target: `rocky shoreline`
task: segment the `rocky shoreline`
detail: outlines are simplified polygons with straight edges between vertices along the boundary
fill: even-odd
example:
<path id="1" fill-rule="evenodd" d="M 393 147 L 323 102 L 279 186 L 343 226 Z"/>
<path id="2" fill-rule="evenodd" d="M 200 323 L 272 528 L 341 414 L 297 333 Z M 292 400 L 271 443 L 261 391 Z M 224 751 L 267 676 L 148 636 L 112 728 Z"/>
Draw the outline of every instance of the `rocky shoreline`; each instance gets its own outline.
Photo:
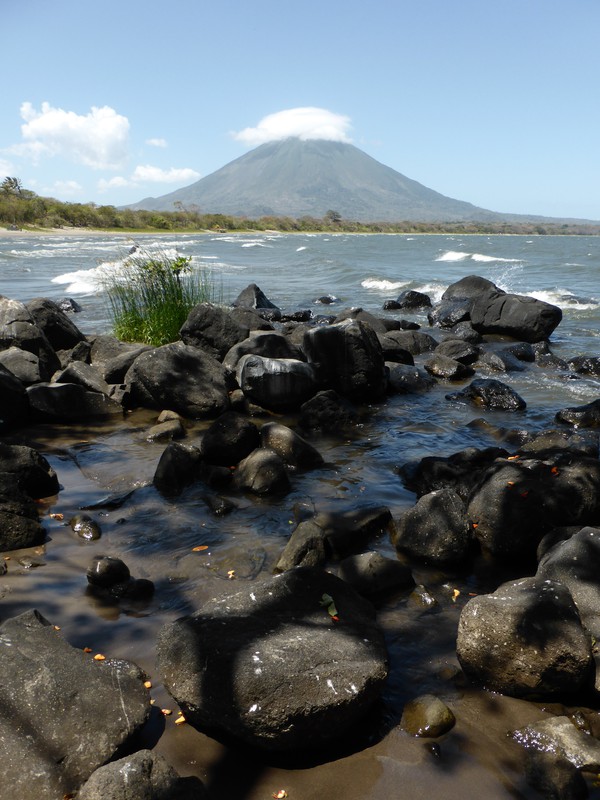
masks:
<path id="1" fill-rule="evenodd" d="M 477 558 L 499 574 L 508 563 L 518 577 L 471 598 L 460 611 L 456 649 L 462 681 L 513 697 L 585 705 L 589 711 L 583 724 L 559 714 L 549 722 L 514 732 L 527 754 L 530 787 L 552 786 L 553 796 L 577 797 L 588 790 L 582 774 L 600 770 L 596 641 L 599 637 L 600 484 L 599 401 L 560 411 L 544 432 L 498 431 L 501 446 L 461 451 L 449 457 L 429 457 L 402 467 L 400 477 L 417 498 L 413 508 L 396 520 L 387 508 L 365 504 L 342 513 L 301 514 L 276 565 L 276 575 L 226 593 L 159 631 L 157 648 L 159 673 L 187 723 L 220 739 L 270 753 L 303 754 L 359 736 L 364 720 L 375 712 L 391 669 L 373 601 L 395 594 L 414 595 L 427 604 L 426 589 L 413 581 L 414 565 L 467 572 Z M 384 403 L 389 394 L 428 392 L 433 385 L 448 385 L 447 402 L 510 412 L 522 409 L 526 402 L 504 381 L 476 376 L 479 370 L 526 370 L 532 365 L 600 376 L 600 358 L 583 354 L 566 364 L 554 356 L 548 340 L 561 319 L 560 309 L 529 297 L 506 294 L 485 279 L 470 276 L 450 286 L 430 315 L 431 334 L 404 320 L 373 316 L 359 309 L 315 317 L 307 311 L 284 314 L 253 284 L 227 309 L 203 303 L 191 312 L 176 343 L 157 348 L 122 343 L 110 336 L 85 337 L 72 321 L 71 309 L 41 298 L 26 304 L 0 297 L 0 420 L 13 439 L 22 426 L 112 421 L 140 406 L 158 413 L 147 439 L 165 444 L 152 484 L 174 502 L 189 484 L 203 484 L 207 503 L 217 516 L 229 513 L 231 495 L 283 499 L 300 473 L 320 468 L 324 459 L 310 440 L 320 431 L 344 437 L 371 403 Z M 133 663 L 86 654 L 70 646 L 50 622 L 33 610 L 0 625 L 0 668 L 3 708 L 0 724 L 8 748 L 4 766 L 15 797 L 122 797 L 124 776 L 137 782 L 134 797 L 201 797 L 204 791 L 198 779 L 181 779 L 156 753 L 134 746 L 151 713 L 148 679 Z M 46 536 L 37 501 L 60 493 L 59 477 L 40 453 L 26 445 L 0 446 L 0 550 L 5 553 L 41 544 Z M 152 582 L 132 577 L 126 564 L 110 555 L 89 564 L 89 589 L 118 603 L 152 596 Z M 456 717 L 440 697 L 424 695 L 406 705 L 401 730 L 437 741 L 454 728 Z M 93 516 L 79 515 L 70 525 L 82 539 L 93 540 L 102 534 Z M 430 298 L 411 291 L 386 305 L 399 311 L 426 306 Z M 97 713 L 84 741 L 78 722 L 100 701 L 110 720 Z M 185 420 L 208 420 L 204 433 L 193 441 L 185 441 Z M 399 556 L 394 560 L 377 552 L 375 541 L 388 535 Z M 282 425 L 281 413 L 296 422 Z"/>

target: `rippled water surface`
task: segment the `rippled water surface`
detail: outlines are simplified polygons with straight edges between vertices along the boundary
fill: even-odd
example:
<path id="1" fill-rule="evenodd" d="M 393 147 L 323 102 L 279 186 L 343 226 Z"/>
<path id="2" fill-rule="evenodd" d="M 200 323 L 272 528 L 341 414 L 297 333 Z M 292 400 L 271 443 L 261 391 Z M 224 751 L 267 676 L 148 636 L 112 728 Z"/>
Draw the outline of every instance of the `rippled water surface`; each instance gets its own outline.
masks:
<path id="1" fill-rule="evenodd" d="M 150 484 L 164 445 L 147 441 L 146 433 L 155 420 L 154 411 L 129 413 L 123 421 L 89 426 L 44 426 L 16 432 L 10 439 L 40 448 L 57 472 L 63 488 L 46 506 L 47 543 L 29 554 L 40 565 L 28 568 L 18 562 L 20 553 L 10 553 L 9 574 L 0 580 L 1 618 L 35 606 L 60 628 L 72 644 L 135 660 L 153 676 L 158 705 L 172 705 L 154 674 L 154 639 L 162 623 L 194 610 L 210 597 L 268 576 L 301 513 L 374 503 L 388 506 L 396 518 L 414 503 L 414 495 L 402 486 L 396 467 L 427 455 L 448 455 L 467 446 L 484 447 L 497 442 L 489 428 L 472 422 L 481 416 L 494 428 L 551 428 L 556 410 L 600 397 L 600 380 L 532 367 L 502 377 L 527 400 L 527 410 L 518 414 L 481 412 L 447 401 L 448 384 L 420 396 L 398 396 L 365 409 L 360 425 L 346 436 L 311 438 L 326 460 L 322 469 L 292 476 L 292 492 L 284 499 L 257 500 L 223 492 L 236 508 L 228 515 L 216 518 L 206 505 L 206 488 L 195 484 L 175 500 L 164 499 Z M 119 237 L 14 234 L 0 239 L 0 293 L 24 301 L 37 296 L 75 298 L 84 309 L 72 319 L 86 334 L 108 331 L 109 323 L 102 288 L 102 274 L 119 272 L 131 246 L 192 256 L 194 267 L 210 270 L 226 304 L 253 281 L 285 312 L 309 307 L 316 315 L 355 305 L 384 316 L 381 305 L 405 289 L 418 289 L 438 300 L 448 284 L 470 273 L 486 277 L 506 290 L 535 296 L 561 306 L 565 318 L 550 341 L 556 355 L 597 354 L 600 334 L 600 239 L 594 237 L 281 235 L 277 234 Z M 385 699 L 385 736 L 376 725 L 356 752 L 323 754 L 323 761 L 292 770 L 225 747 L 195 731 L 159 721 L 149 733 L 182 774 L 198 774 L 210 784 L 213 798 L 259 800 L 284 787 L 292 800 L 331 797 L 362 798 L 537 797 L 522 781 L 522 753 L 504 734 L 544 714 L 537 705 L 469 690 L 456 680 L 455 634 L 459 611 L 471 592 L 484 588 L 482 575 L 444 575 L 415 567 L 415 578 L 426 585 L 438 602 L 434 611 L 414 608 L 404 596 L 392 598 L 379 608 L 379 618 L 388 639 L 392 671 Z M 134 576 L 153 579 L 157 592 L 150 603 L 117 607 L 103 605 L 86 592 L 85 569 L 97 552 L 123 557 Z M 441 742 L 441 759 L 422 742 L 410 739 L 396 727 L 404 701 L 426 690 L 446 698 L 458 718 L 457 728 Z M 85 506 L 102 527 L 102 539 L 92 543 L 79 540 L 64 522 Z M 395 554 L 386 534 L 370 543 L 389 557 Z M 188 423 L 187 441 L 194 442 L 206 423 Z M 332 307 L 314 303 L 323 294 L 338 298 Z M 402 315 L 428 328 L 424 314 Z M 64 514 L 63 522 L 48 513 Z"/>

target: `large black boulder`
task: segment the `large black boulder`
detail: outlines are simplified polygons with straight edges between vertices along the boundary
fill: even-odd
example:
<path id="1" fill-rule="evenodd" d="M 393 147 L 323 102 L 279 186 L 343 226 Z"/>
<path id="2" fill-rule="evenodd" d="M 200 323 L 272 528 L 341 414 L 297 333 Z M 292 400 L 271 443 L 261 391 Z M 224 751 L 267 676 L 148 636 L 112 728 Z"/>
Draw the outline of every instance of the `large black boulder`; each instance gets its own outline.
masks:
<path id="1" fill-rule="evenodd" d="M 583 626 L 576 606 L 568 589 L 559 582 L 535 577 L 502 584 L 493 594 L 474 596 L 463 608 L 459 622 L 457 642 L 457 656 L 467 677 L 491 690 L 518 697 L 534 696 L 557 697 L 591 687 L 593 683 L 592 643 L 590 634 Z"/>
<path id="2" fill-rule="evenodd" d="M 550 548 L 541 559 L 536 574 L 538 578 L 559 581 L 568 588 L 576 604 L 583 623 L 596 640 L 600 640 L 600 527 L 583 527 L 581 530 Z"/>
<path id="3" fill-rule="evenodd" d="M 57 475 L 44 456 L 33 448 L 23 445 L 11 445 L 0 442 L 0 472 L 10 474 L 14 476 L 20 489 L 36 499 L 50 496 L 58 493 L 60 487 Z"/>
<path id="4" fill-rule="evenodd" d="M 46 298 L 36 298 L 26 303 L 26 307 L 38 328 L 42 331 L 55 351 L 62 350 L 67 350 L 74 347 L 80 342 L 85 340 L 85 336 L 77 327 L 56 302 Z"/>
<path id="5" fill-rule="evenodd" d="M 158 666 L 166 687 L 180 706 L 188 722 L 202 730 L 272 751 L 297 751 L 321 748 L 348 735 L 378 699 L 387 677 L 387 655 L 383 635 L 377 625 L 373 607 L 343 581 L 319 569 L 299 568 L 259 583 L 254 582 L 241 591 L 206 603 L 197 613 L 166 625 L 158 636 Z"/>
<path id="6" fill-rule="evenodd" d="M 221 361 L 230 348 L 248 337 L 249 330 L 235 321 L 227 311 L 206 301 L 197 305 L 190 311 L 186 320 L 180 330 L 180 338 L 185 344 L 200 348 L 209 355 L 216 359 Z"/>
<path id="7" fill-rule="evenodd" d="M 442 296 L 442 300 L 474 300 L 479 297 L 502 291 L 492 282 L 479 276 L 473 275 L 469 275 L 449 285 Z"/>
<path id="8" fill-rule="evenodd" d="M 419 559 L 435 565 L 464 565 L 472 547 L 473 541 L 472 530 L 467 518 L 465 504 L 455 491 L 449 488 L 444 488 L 422 496 L 413 507 L 403 514 L 397 522 L 392 539 L 397 549 Z"/>
<path id="9" fill-rule="evenodd" d="M 555 527 L 569 525 L 595 525 L 600 523 L 600 462 L 596 459 L 569 452 L 556 451 L 552 454 L 542 453 L 540 458 L 515 456 L 497 460 L 480 474 L 479 481 L 472 491 L 468 502 L 467 513 L 482 547 L 490 553 L 503 558 L 533 556 L 543 536 Z"/>
<path id="10" fill-rule="evenodd" d="M 386 389 L 386 377 L 383 352 L 376 334 L 370 326 L 357 320 L 349 319 L 327 326 L 319 326 L 308 330 L 304 337 L 304 349 L 310 362 L 318 365 L 320 377 L 330 387 L 349 399 L 361 402 L 367 402 L 379 400 Z"/>
<path id="11" fill-rule="evenodd" d="M 234 370 L 239 361 L 244 355 L 251 354 L 271 359 L 292 359 L 304 361 L 305 357 L 300 347 L 293 344 L 287 336 L 274 331 L 262 331 L 253 333 L 247 338 L 235 345 L 228 351 L 223 359 L 223 365 Z"/>
<path id="12" fill-rule="evenodd" d="M 29 408 L 25 385 L 8 369 L 0 364 L 0 431 L 5 431 L 13 426 L 26 421 L 29 415 Z"/>
<path id="13" fill-rule="evenodd" d="M 201 348 L 178 342 L 144 352 L 137 357 L 125 376 L 125 382 L 130 385 L 132 401 L 143 407 L 175 410 L 187 418 L 215 417 L 229 408 L 228 386 L 225 371 L 221 364 L 211 356 L 206 354 Z"/>
<path id="14" fill-rule="evenodd" d="M 122 404 L 108 395 L 93 391 L 87 391 L 86 387 L 79 383 L 42 382 L 28 387 L 26 391 L 31 415 L 35 421 L 50 422 L 82 421 L 109 417 L 123 414 Z"/>
<path id="15" fill-rule="evenodd" d="M 34 354 L 39 360 L 41 374 L 45 380 L 49 379 L 55 370 L 60 369 L 60 361 L 55 351 L 42 330 L 38 327 L 24 304 L 16 300 L 12 300 L 0 295 L 0 351 L 15 346 Z"/>
<path id="16" fill-rule="evenodd" d="M 246 397 L 263 408 L 274 410 L 296 409 L 305 401 L 314 395 L 319 387 L 317 372 L 314 365 L 299 360 L 287 358 L 269 358 L 252 354 L 248 354 L 241 357 L 237 364 L 236 373 L 237 382 Z"/>
<path id="17" fill-rule="evenodd" d="M 561 308 L 532 297 L 499 292 L 477 298 L 473 303 L 470 314 L 472 326 L 480 333 L 506 335 L 521 341 L 532 343 L 539 342 L 547 339 L 562 320 Z"/>
<path id="18" fill-rule="evenodd" d="M 143 674 L 133 663 L 117 659 L 96 660 L 81 650 L 71 647 L 42 615 L 32 610 L 4 622 L 0 627 L 0 740 L 2 744 L 2 777 L 3 791 L 9 787 L 9 796 L 21 800 L 52 800 L 72 795 L 95 770 L 110 759 L 141 730 L 149 716 L 150 705 Z"/>

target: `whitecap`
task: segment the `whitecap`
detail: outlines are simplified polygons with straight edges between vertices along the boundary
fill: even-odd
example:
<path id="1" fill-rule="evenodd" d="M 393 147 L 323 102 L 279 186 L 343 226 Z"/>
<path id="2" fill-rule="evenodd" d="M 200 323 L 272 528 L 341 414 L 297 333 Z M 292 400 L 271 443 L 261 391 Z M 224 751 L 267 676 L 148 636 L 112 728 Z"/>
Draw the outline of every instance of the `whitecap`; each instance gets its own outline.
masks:
<path id="1" fill-rule="evenodd" d="M 454 251 L 447 251 L 441 255 L 436 258 L 435 261 L 444 262 L 449 262 L 460 261 L 464 260 L 469 257 L 470 257 L 470 253 L 465 253 Z"/>
<path id="2" fill-rule="evenodd" d="M 590 310 L 598 308 L 599 302 L 593 298 L 583 297 L 578 296 L 566 289 L 557 288 L 550 290 L 529 291 L 528 295 L 542 301 L 564 308 L 568 308 L 574 311 L 579 311 Z"/>
<path id="3" fill-rule="evenodd" d="M 297 248 L 296 247 L 296 252 L 300 252 L 307 249 L 307 247 L 305 246 L 301 246 Z"/>
<path id="4" fill-rule="evenodd" d="M 51 282 L 57 284 L 68 284 L 66 291 L 69 294 L 89 294 L 94 293 L 99 290 L 106 275 L 106 270 L 101 267 L 97 267 L 89 270 L 79 270 L 59 275 L 51 279 Z"/>
<path id="5" fill-rule="evenodd" d="M 395 291 L 405 286 L 410 282 L 404 281 L 395 282 L 383 279 L 369 278 L 362 281 L 360 285 L 364 288 L 387 292 L 391 291 Z"/>
<path id="6" fill-rule="evenodd" d="M 444 262 L 454 262 L 463 261 L 468 259 L 482 263 L 497 262 L 516 263 L 520 263 L 521 259 L 509 258 L 505 258 L 498 256 L 493 256 L 477 253 L 470 253 L 455 251 L 447 251 L 435 259 L 435 261 Z"/>

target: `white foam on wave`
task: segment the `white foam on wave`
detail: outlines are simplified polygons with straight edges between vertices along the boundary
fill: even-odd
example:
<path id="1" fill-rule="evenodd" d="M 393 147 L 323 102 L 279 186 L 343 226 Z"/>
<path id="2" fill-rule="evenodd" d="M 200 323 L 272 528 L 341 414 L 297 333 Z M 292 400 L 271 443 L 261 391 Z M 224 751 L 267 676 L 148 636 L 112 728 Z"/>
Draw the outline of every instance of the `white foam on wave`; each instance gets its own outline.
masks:
<path id="1" fill-rule="evenodd" d="M 476 262 L 483 263 L 497 262 L 514 263 L 520 263 L 521 259 L 510 258 L 506 258 L 498 256 L 493 256 L 477 253 L 470 253 L 455 251 L 447 251 L 435 259 L 435 261 L 442 262 L 457 262 L 469 259 Z"/>
<path id="2" fill-rule="evenodd" d="M 252 241 L 244 242 L 241 246 L 242 248 L 265 247 L 270 247 L 264 240 L 254 240 Z"/>
<path id="3" fill-rule="evenodd" d="M 361 285 L 363 288 L 386 292 L 395 291 L 404 287 L 410 282 L 406 281 L 402 281 L 396 282 L 384 279 L 373 278 L 369 278 L 362 281 Z"/>
<path id="4" fill-rule="evenodd" d="M 574 311 L 581 311 L 598 309 L 600 302 L 594 298 L 584 298 L 574 295 L 571 291 L 566 289 L 557 288 L 550 290 L 529 291 L 528 295 L 537 299 L 560 307 L 564 309 L 567 308 Z"/>
<path id="5" fill-rule="evenodd" d="M 300 252 L 305 250 L 308 248 L 305 246 L 301 246 L 297 248 L 296 247 L 296 252 Z"/>
<path id="6" fill-rule="evenodd" d="M 136 257 L 142 263 L 151 257 L 174 259 L 181 255 L 174 247 L 162 248 L 158 242 L 153 249 L 147 246 L 112 261 L 103 261 L 96 267 L 64 273 L 51 279 L 52 284 L 67 284 L 67 294 L 92 294 L 102 290 L 107 283 L 118 282 L 120 278 L 125 276 L 126 272 L 136 265 Z"/>
<path id="7" fill-rule="evenodd" d="M 100 290 L 111 273 L 116 274 L 123 265 L 123 261 L 117 262 L 107 262 L 97 267 L 87 270 L 79 270 L 59 275 L 51 279 L 51 282 L 57 284 L 67 284 L 66 292 L 69 294 L 92 294 Z"/>
<path id="8" fill-rule="evenodd" d="M 448 251 L 443 254 L 437 257 L 434 261 L 443 262 L 452 262 L 465 260 L 466 258 L 470 257 L 470 254 L 461 252 L 453 251 Z"/>

